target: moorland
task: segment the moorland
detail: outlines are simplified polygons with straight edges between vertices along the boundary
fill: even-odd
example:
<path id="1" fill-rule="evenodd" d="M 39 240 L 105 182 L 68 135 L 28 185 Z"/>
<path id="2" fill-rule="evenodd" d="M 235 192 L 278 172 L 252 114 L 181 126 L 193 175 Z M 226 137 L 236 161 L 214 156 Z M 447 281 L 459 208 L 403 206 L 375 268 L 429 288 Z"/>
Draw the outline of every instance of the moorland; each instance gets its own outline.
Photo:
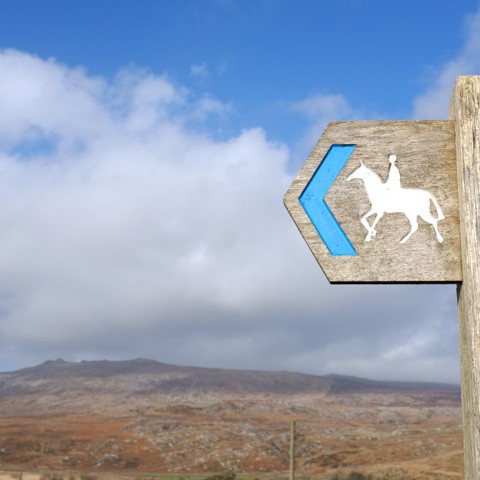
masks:
<path id="1" fill-rule="evenodd" d="M 57 360 L 13 372 L 0 373 L 0 479 L 47 480 L 57 477 L 65 480 L 88 479 L 192 478 L 196 480 L 219 475 L 241 478 L 288 478 L 291 421 L 295 420 L 297 429 L 295 452 L 297 478 L 353 478 L 443 480 L 463 478 L 463 464 L 460 390 L 458 386 L 442 384 L 376 381 L 336 375 L 318 376 L 299 373 L 214 369 L 176 366 L 146 359 L 136 359 L 129 361 L 94 361 L 68 362 Z"/>

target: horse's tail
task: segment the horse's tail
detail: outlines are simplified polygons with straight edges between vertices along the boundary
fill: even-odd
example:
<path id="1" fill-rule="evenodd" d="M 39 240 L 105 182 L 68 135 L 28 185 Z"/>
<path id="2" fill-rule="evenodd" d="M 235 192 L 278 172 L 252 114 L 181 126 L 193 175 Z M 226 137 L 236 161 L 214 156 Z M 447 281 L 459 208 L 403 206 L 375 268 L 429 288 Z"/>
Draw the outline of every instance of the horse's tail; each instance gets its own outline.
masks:
<path id="1" fill-rule="evenodd" d="M 441 220 L 445 219 L 445 217 L 441 208 L 438 202 L 433 194 L 430 194 L 430 199 L 434 205 L 436 209 L 438 217 L 437 216 L 437 221 L 441 221 Z"/>

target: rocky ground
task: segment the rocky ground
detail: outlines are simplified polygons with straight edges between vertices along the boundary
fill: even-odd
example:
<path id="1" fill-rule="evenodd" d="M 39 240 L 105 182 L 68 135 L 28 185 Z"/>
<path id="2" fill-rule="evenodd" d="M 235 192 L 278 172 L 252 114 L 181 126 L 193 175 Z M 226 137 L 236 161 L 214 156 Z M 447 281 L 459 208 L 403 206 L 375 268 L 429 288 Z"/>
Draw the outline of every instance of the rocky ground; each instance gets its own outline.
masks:
<path id="1" fill-rule="evenodd" d="M 102 376 L 69 376 L 69 380 L 34 371 L 27 380 L 23 376 L 0 378 L 0 466 L 11 479 L 20 472 L 49 471 L 64 472 L 65 477 L 89 473 L 99 477 L 106 472 L 117 472 L 137 478 L 140 473 L 201 474 L 207 476 L 214 472 L 232 472 L 278 478 L 288 476 L 291 421 L 296 420 L 296 470 L 298 478 L 326 478 L 354 471 L 377 478 L 402 479 L 462 479 L 462 434 L 459 389 L 439 386 L 430 388 L 362 383 L 354 387 L 343 378 L 342 382 L 318 383 L 318 391 L 289 392 L 283 383 L 282 393 L 243 388 L 237 382 L 235 388 L 147 388 L 160 374 L 139 372 L 127 381 L 119 372 Z"/>

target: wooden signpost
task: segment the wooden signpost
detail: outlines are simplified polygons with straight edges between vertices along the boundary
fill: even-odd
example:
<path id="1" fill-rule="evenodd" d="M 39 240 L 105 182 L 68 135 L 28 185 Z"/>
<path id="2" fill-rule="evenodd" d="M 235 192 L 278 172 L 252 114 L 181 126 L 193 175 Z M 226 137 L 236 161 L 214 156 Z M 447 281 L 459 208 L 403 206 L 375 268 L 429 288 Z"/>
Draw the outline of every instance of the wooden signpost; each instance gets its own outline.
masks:
<path id="1" fill-rule="evenodd" d="M 465 76 L 457 79 L 451 99 L 449 121 L 368 121 L 330 123 L 285 195 L 284 203 L 316 259 L 331 283 L 457 283 L 460 335 L 465 479 L 480 480 L 480 76 Z"/>
<path id="2" fill-rule="evenodd" d="M 330 123 L 285 196 L 285 204 L 314 255 L 331 283 L 457 282 L 461 280 L 459 217 L 455 153 L 455 128 L 453 121 L 359 121 Z M 418 230 L 402 242 L 411 230 L 410 218 L 420 218 L 431 206 L 433 215 L 419 222 Z M 372 225 L 381 211 L 382 215 L 374 227 L 376 233 L 370 235 L 366 225 Z M 375 209 L 362 223 L 361 218 Z M 393 166 L 389 159 L 395 158 Z"/>
<path id="3" fill-rule="evenodd" d="M 461 359 L 461 378 L 463 415 L 465 479 L 480 479 L 480 398 L 479 394 L 480 382 L 480 165 L 480 77 L 458 77 L 452 96 L 449 116 L 455 123 L 459 201 L 462 269 L 462 281 L 457 284 Z"/>

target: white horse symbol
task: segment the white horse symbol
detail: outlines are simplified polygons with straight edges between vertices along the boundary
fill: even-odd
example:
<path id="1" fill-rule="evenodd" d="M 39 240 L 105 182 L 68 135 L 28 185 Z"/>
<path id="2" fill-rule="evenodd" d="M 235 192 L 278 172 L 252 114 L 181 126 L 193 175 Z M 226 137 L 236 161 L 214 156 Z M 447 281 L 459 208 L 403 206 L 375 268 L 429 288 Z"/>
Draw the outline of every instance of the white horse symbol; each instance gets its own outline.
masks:
<path id="1" fill-rule="evenodd" d="M 361 218 L 361 222 L 368 231 L 365 241 L 370 241 L 376 234 L 375 226 L 385 213 L 404 213 L 411 225 L 411 231 L 401 239 L 400 243 L 406 243 L 411 236 L 418 228 L 418 216 L 433 226 L 438 243 L 443 243 L 443 238 L 438 229 L 437 223 L 445 218 L 440 206 L 437 201 L 434 195 L 427 191 L 420 189 L 402 188 L 399 183 L 395 186 L 391 186 L 391 182 L 383 183 L 378 175 L 361 162 L 360 167 L 353 172 L 347 179 L 349 181 L 353 179 L 358 179 L 362 180 L 371 204 L 371 209 Z M 430 200 L 434 205 L 437 212 L 437 218 L 434 218 L 430 212 Z M 367 219 L 375 213 L 376 217 L 371 226 Z M 396 157 L 391 155 L 389 159 L 393 167 Z"/>

